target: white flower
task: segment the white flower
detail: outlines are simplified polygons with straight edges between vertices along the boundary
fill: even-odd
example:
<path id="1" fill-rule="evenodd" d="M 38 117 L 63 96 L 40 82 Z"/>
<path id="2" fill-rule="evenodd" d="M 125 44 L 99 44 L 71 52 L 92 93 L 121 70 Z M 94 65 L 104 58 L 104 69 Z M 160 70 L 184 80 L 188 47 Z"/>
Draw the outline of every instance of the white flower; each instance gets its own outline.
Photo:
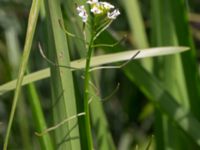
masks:
<path id="1" fill-rule="evenodd" d="M 115 7 L 109 3 L 105 2 L 98 2 L 98 0 L 91 0 L 86 2 L 91 5 L 91 12 L 94 14 L 99 14 L 109 11 L 110 9 L 114 9 Z"/>
<path id="2" fill-rule="evenodd" d="M 116 8 L 113 12 L 109 12 L 107 13 L 107 17 L 112 20 L 116 19 L 118 15 L 119 16 L 120 15 L 120 11 L 117 9 Z"/>
<path id="3" fill-rule="evenodd" d="M 80 14 L 82 14 L 86 12 L 85 7 L 82 5 L 77 7 L 77 11 L 78 11 L 79 15 L 80 16 Z M 81 16 L 82 16 L 82 15 Z"/>
<path id="4" fill-rule="evenodd" d="M 103 15 L 107 13 L 107 18 L 112 20 L 116 19 L 119 14 L 120 16 L 120 13 L 118 9 L 113 9 L 116 7 L 111 4 L 107 2 L 100 2 L 97 0 L 87 0 L 86 3 L 91 5 L 91 9 L 90 11 L 95 15 L 101 14 Z M 87 22 L 88 18 L 88 15 L 84 6 L 85 5 L 82 5 L 77 7 L 78 14 L 82 19 L 83 22 Z M 110 11 L 113 10 L 112 12 Z"/>
<path id="5" fill-rule="evenodd" d="M 107 10 L 114 9 L 115 7 L 109 3 L 107 2 L 99 2 L 100 5 L 104 7 L 102 8 L 105 8 Z"/>
<path id="6" fill-rule="evenodd" d="M 98 0 L 87 0 L 87 2 L 85 3 L 92 4 L 98 3 Z"/>
<path id="7" fill-rule="evenodd" d="M 86 11 L 84 6 L 82 5 L 77 7 L 78 14 L 82 19 L 83 22 L 87 22 L 88 16 L 87 12 Z"/>
<path id="8" fill-rule="evenodd" d="M 102 12 L 102 11 L 99 7 L 95 5 L 95 6 L 92 7 L 91 12 L 95 14 L 101 14 Z"/>

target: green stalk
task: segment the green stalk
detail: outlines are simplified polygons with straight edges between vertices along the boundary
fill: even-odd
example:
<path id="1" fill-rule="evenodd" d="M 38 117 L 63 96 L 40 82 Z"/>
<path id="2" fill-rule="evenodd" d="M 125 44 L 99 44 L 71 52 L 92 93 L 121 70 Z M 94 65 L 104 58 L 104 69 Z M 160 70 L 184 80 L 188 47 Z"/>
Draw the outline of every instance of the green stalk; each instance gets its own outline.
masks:
<path id="1" fill-rule="evenodd" d="M 9 120 L 7 130 L 4 144 L 3 149 L 6 150 L 7 150 L 10 134 L 13 121 L 17 104 L 20 94 L 21 90 L 21 86 L 23 79 L 24 75 L 28 60 L 31 49 L 33 38 L 35 32 L 36 24 L 37 22 L 40 5 L 40 0 L 33 0 L 31 8 L 29 17 L 28 26 L 26 37 L 25 45 L 24 48 L 24 52 L 22 58 L 22 63 L 21 61 L 18 77 L 17 84 L 15 93 L 12 106 Z"/>
<path id="2" fill-rule="evenodd" d="M 46 130 L 46 124 L 44 114 L 42 110 L 42 107 L 40 103 L 40 99 L 38 93 L 37 93 L 35 85 L 32 83 L 28 85 L 27 90 L 27 91 L 29 95 L 29 101 L 32 112 L 33 117 L 34 121 L 34 125 L 36 130 L 36 132 L 42 132 L 45 128 Z M 40 147 L 42 150 L 46 149 L 51 150 L 55 149 L 53 148 L 53 144 L 50 136 L 48 133 L 40 137 L 37 137 L 40 143 Z"/>
<path id="3" fill-rule="evenodd" d="M 85 114 L 86 114 L 84 118 L 85 118 L 84 123 L 85 123 L 85 127 L 87 140 L 86 139 L 87 143 L 87 148 L 88 150 L 92 150 L 93 149 L 93 145 L 92 138 L 90 122 L 89 109 L 89 103 L 88 105 L 89 97 L 89 87 L 90 75 L 90 71 L 89 73 L 91 58 L 93 50 L 92 46 L 94 41 L 92 36 L 88 49 L 86 61 L 85 72 L 84 89 L 84 110 Z"/>

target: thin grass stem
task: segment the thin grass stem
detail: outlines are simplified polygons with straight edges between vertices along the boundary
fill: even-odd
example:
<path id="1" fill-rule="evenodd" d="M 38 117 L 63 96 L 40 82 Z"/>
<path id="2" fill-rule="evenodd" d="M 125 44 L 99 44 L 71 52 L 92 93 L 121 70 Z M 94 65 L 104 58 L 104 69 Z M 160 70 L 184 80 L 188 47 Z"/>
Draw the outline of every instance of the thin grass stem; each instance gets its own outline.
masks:
<path id="1" fill-rule="evenodd" d="M 36 132 L 34 133 L 38 136 L 42 136 L 47 133 L 56 129 L 66 123 L 78 117 L 85 115 L 84 111 L 83 113 L 79 113 L 79 114 L 73 116 L 66 119 L 65 119 L 61 122 L 56 125 L 46 129 L 44 131 L 40 133 Z"/>
<path id="2" fill-rule="evenodd" d="M 31 45 L 32 45 L 33 38 L 35 31 L 35 29 L 38 17 L 40 6 L 40 4 L 41 0 L 33 0 L 31 7 L 30 12 L 28 23 L 28 27 L 27 31 L 25 44 L 24 49 L 24 51 L 22 59 L 23 59 L 20 65 L 20 66 L 17 83 L 16 90 L 14 96 L 13 102 L 9 119 L 6 135 L 4 143 L 3 150 L 7 150 L 10 134 L 13 121 L 17 104 L 19 99 L 19 97 L 21 90 L 21 86 L 23 79 L 27 64 L 31 49 Z"/>

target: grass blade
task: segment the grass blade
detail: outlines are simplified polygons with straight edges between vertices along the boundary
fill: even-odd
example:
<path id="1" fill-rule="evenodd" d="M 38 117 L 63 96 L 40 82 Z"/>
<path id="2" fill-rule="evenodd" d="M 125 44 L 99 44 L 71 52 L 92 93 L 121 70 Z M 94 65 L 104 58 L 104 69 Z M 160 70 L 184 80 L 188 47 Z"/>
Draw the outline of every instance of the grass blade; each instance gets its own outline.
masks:
<path id="1" fill-rule="evenodd" d="M 200 110 L 198 106 L 200 105 L 200 79 L 198 74 L 198 70 L 196 60 L 196 53 L 192 38 L 190 31 L 188 19 L 188 15 L 187 13 L 188 11 L 186 5 L 187 7 L 187 1 L 181 0 L 174 1 L 170 0 L 170 6 L 172 9 L 173 17 L 172 15 L 175 26 L 175 30 L 177 35 L 178 40 L 178 44 L 187 46 L 191 47 L 191 51 L 186 53 L 182 55 L 181 56 L 182 63 L 184 67 L 184 72 L 186 79 L 186 85 L 190 101 L 190 106 L 193 113 L 199 118 L 200 118 Z"/>
<path id="2" fill-rule="evenodd" d="M 135 47 L 140 49 L 144 48 L 148 48 L 149 47 L 149 43 L 147 37 L 146 30 L 145 32 L 145 27 L 143 19 L 141 12 L 141 7 L 140 9 L 139 1 L 137 0 L 123 0 L 121 1 L 124 6 L 128 19 L 128 23 L 129 21 L 131 31 L 132 39 L 134 39 L 134 41 L 132 42 Z M 150 71 L 152 71 L 153 67 L 153 60 L 149 58 L 148 58 L 144 60 L 141 60 L 142 64 Z"/>
<path id="3" fill-rule="evenodd" d="M 95 99 L 91 102 L 90 107 L 91 112 L 94 112 L 92 113 L 91 114 L 92 124 L 93 124 L 96 135 L 97 141 L 97 148 L 101 150 L 115 150 L 116 148 L 114 142 L 112 138 L 112 136 L 109 130 L 109 126 L 106 118 L 102 103 L 104 103 L 98 99 L 93 98 Z M 93 93 L 95 96 L 95 92 L 91 90 L 90 92 L 94 92 Z"/>
<path id="4" fill-rule="evenodd" d="M 29 97 L 29 101 L 31 108 L 33 116 L 34 122 L 34 124 L 36 128 L 37 133 L 38 132 L 42 132 L 45 128 L 46 130 L 46 124 L 42 110 L 41 103 L 40 105 L 40 100 L 35 87 L 33 83 L 32 83 L 28 85 L 28 94 L 30 95 Z M 44 149 L 48 148 L 49 150 L 53 150 L 53 145 L 51 140 L 49 134 L 47 134 L 38 138 L 42 149 Z"/>
<path id="5" fill-rule="evenodd" d="M 138 86 L 144 93 L 154 104 L 157 107 L 169 117 L 169 119 L 173 120 L 173 122 L 185 132 L 187 136 L 194 140 L 195 143 L 199 146 L 200 146 L 200 133 L 195 131 L 198 131 L 198 128 L 200 128 L 200 124 L 198 120 L 194 117 L 194 115 L 182 106 L 177 103 L 175 99 L 171 96 L 159 82 L 158 80 L 145 70 L 137 63 L 133 63 L 125 69 L 125 73 L 132 81 L 138 85 Z M 129 68 L 131 69 L 126 69 Z"/>
<path id="6" fill-rule="evenodd" d="M 78 114 L 76 106 L 76 101 L 75 97 L 73 81 L 72 72 L 68 69 L 52 66 L 51 67 L 51 81 L 52 87 L 53 103 L 57 105 L 53 108 L 54 120 L 54 124 L 58 123 L 65 119 Z M 45 0 L 46 5 L 47 15 L 48 20 L 47 21 L 49 32 L 49 44 L 48 42 L 49 50 L 49 57 L 60 65 L 70 66 L 69 52 L 68 49 L 67 40 L 64 32 L 60 26 L 59 21 L 60 19 L 63 23 L 63 19 L 61 11 L 60 0 Z M 79 129 L 78 120 L 77 118 L 60 127 L 55 131 L 55 138 L 57 146 L 57 149 L 74 149 L 78 150 L 81 149 L 80 144 Z"/>
<path id="7" fill-rule="evenodd" d="M 99 56 L 94 56 L 92 59 L 91 63 L 91 67 L 94 67 L 107 64 L 114 63 L 122 61 L 128 61 L 137 51 L 141 51 L 140 52 L 136 57 L 135 59 L 139 59 L 147 57 L 158 56 L 166 55 L 180 52 L 190 49 L 187 47 L 167 47 L 163 48 L 161 47 L 159 48 L 144 49 L 138 50 L 132 50 L 124 52 L 120 52 L 116 53 L 103 55 Z M 23 79 L 22 85 L 24 85 L 50 77 L 50 72 L 49 68 L 48 68 L 30 74 L 25 76 L 24 81 Z M 0 95 L 2 95 L 11 90 L 14 90 L 16 87 L 16 80 L 14 80 L 0 86 Z M 69 66 L 70 66 L 73 68 L 83 69 L 85 66 L 84 67 L 85 60 L 83 59 L 79 60 L 76 60 L 71 62 Z"/>
<path id="8" fill-rule="evenodd" d="M 176 55 L 163 57 L 155 59 L 155 74 L 161 82 L 162 82 L 166 89 L 175 99 L 180 100 L 179 103 L 187 109 L 189 109 L 188 94 L 186 89 L 185 80 L 182 63 L 181 60 L 180 55 Z M 153 0 L 151 1 L 152 7 L 152 24 L 153 22 L 152 29 L 152 42 L 154 46 L 177 45 L 178 40 L 176 34 L 174 26 L 174 22 L 172 21 L 172 17 L 171 8 L 168 1 Z M 162 115 L 156 115 L 155 126 L 156 141 L 156 145 L 158 149 L 167 149 L 171 148 L 176 149 L 182 149 L 188 145 L 190 145 L 186 137 L 180 134 L 180 130 L 178 130 L 176 126 L 173 125 L 166 115 L 162 114 L 159 110 L 156 110 L 156 113 L 160 113 Z M 168 26 L 168 28 L 165 27 Z"/>
<path id="9" fill-rule="evenodd" d="M 177 55 L 166 57 L 156 61 L 157 66 L 162 66 L 160 67 L 156 67 L 157 73 L 161 72 L 165 75 L 158 74 L 161 81 L 165 85 L 166 89 L 174 98 L 178 100 L 181 105 L 192 112 L 196 109 L 190 109 L 200 104 L 196 99 L 199 99 L 199 92 L 197 87 L 190 87 L 192 83 L 192 85 L 199 86 L 196 84 L 199 77 L 194 77 L 192 72 L 197 72 L 194 61 L 195 59 L 190 56 L 194 51 L 193 43 L 191 41 L 191 37 L 189 33 L 188 22 L 185 6 L 183 5 L 184 1 L 178 1 L 174 2 L 170 1 L 153 0 L 152 2 L 153 12 L 152 16 L 153 20 L 153 28 L 154 32 L 152 36 L 154 40 L 153 44 L 156 46 L 173 45 L 182 44 L 187 45 L 191 47 L 191 51 L 186 53 L 182 55 Z M 183 149 L 187 147 L 190 149 L 195 149 L 190 146 L 195 145 L 189 141 L 186 136 L 181 135 L 179 130 L 167 119 L 165 115 L 162 116 L 162 123 L 159 121 L 155 122 L 162 125 L 158 127 L 161 133 L 163 129 L 163 136 L 156 136 L 158 149 L 165 149 L 169 148 L 176 149 Z M 194 104 L 194 100 L 196 104 L 193 107 L 191 102 L 193 102 Z M 172 82 L 176 80 L 176 83 Z M 159 140 L 163 140 L 162 142 Z M 196 111 L 197 113 L 197 107 Z M 161 119 L 156 119 L 157 120 Z"/>
<path id="10" fill-rule="evenodd" d="M 35 29 L 38 17 L 40 4 L 40 0 L 34 0 L 32 3 L 32 4 L 29 16 L 28 26 L 26 38 L 25 43 L 24 50 L 22 58 L 22 61 L 20 65 L 20 68 L 18 76 L 17 85 L 15 93 L 11 110 L 10 118 L 9 119 L 8 126 L 4 143 L 4 145 L 3 149 L 6 150 L 8 146 L 8 143 L 11 129 L 14 116 L 17 104 L 19 97 L 19 96 L 21 89 L 21 85 L 25 71 L 27 64 L 29 56 L 31 50 L 32 42 L 35 31 Z"/>
<path id="11" fill-rule="evenodd" d="M 133 1 L 126 0 L 122 0 L 123 5 L 124 3 L 125 10 L 127 14 L 128 19 L 130 26 L 132 34 L 132 38 L 133 37 L 135 42 L 134 43 L 137 48 L 145 48 L 149 47 L 148 41 L 146 36 L 145 27 L 143 22 L 142 15 L 140 9 L 138 0 L 131 0 Z"/>

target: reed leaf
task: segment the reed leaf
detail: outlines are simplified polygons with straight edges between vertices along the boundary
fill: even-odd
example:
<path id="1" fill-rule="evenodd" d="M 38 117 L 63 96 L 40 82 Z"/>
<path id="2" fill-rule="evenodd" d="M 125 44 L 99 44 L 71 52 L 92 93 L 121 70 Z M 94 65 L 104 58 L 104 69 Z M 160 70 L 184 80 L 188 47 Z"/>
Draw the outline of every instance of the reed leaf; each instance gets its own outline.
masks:
<path id="1" fill-rule="evenodd" d="M 32 5 L 30 11 L 28 23 L 28 27 L 26 36 L 24 50 L 22 58 L 22 61 L 20 65 L 19 71 L 18 78 L 16 86 L 16 90 L 14 96 L 13 102 L 9 119 L 6 135 L 4 143 L 3 149 L 6 150 L 8 146 L 9 138 L 13 121 L 17 104 L 21 90 L 21 84 L 23 80 L 24 75 L 26 68 L 29 56 L 31 49 L 33 38 L 35 31 L 37 21 L 38 17 L 40 4 L 40 0 L 34 0 L 32 3 Z M 46 145 L 47 148 L 51 149 L 51 145 L 47 144 L 49 145 Z"/>
<path id="2" fill-rule="evenodd" d="M 190 49 L 187 47 L 161 47 L 159 48 L 155 48 L 136 50 L 132 50 L 124 52 L 120 52 L 116 53 L 97 56 L 92 57 L 91 63 L 91 67 L 96 67 L 102 65 L 114 63 L 122 61 L 128 61 L 134 55 L 139 51 L 141 52 L 133 59 L 137 59 L 154 56 L 158 56 L 176 53 L 184 51 Z M 23 85 L 29 84 L 29 83 L 38 81 L 50 77 L 51 74 L 49 68 L 48 68 L 37 71 L 33 73 L 31 73 L 25 76 L 23 81 L 22 84 Z M 0 95 L 2 95 L 11 90 L 14 90 L 16 86 L 16 80 L 14 80 L 0 86 Z M 84 67 L 85 60 L 83 59 L 78 60 L 72 61 L 68 67 L 74 68 L 72 70 L 75 68 L 79 69 L 83 69 L 85 66 Z"/>
<path id="3" fill-rule="evenodd" d="M 51 67 L 51 71 L 52 99 L 53 104 L 56 104 L 53 109 L 54 119 L 54 125 L 60 122 L 66 118 L 68 118 L 77 114 L 76 97 L 75 99 L 74 86 L 72 72 L 68 69 L 52 66 Z M 53 1 L 51 0 L 46 0 L 45 3 L 47 15 L 47 21 L 49 37 L 48 41 L 49 47 L 48 51 L 50 58 L 54 61 L 59 65 L 69 66 L 70 62 L 69 52 L 68 47 L 67 40 L 65 34 L 59 24 L 59 20 L 63 22 L 63 19 L 61 10 L 60 1 L 58 0 Z M 60 127 L 55 131 L 56 149 L 74 149 L 78 150 L 81 149 L 80 141 L 79 136 L 79 127 L 77 117 L 75 119 Z"/>

